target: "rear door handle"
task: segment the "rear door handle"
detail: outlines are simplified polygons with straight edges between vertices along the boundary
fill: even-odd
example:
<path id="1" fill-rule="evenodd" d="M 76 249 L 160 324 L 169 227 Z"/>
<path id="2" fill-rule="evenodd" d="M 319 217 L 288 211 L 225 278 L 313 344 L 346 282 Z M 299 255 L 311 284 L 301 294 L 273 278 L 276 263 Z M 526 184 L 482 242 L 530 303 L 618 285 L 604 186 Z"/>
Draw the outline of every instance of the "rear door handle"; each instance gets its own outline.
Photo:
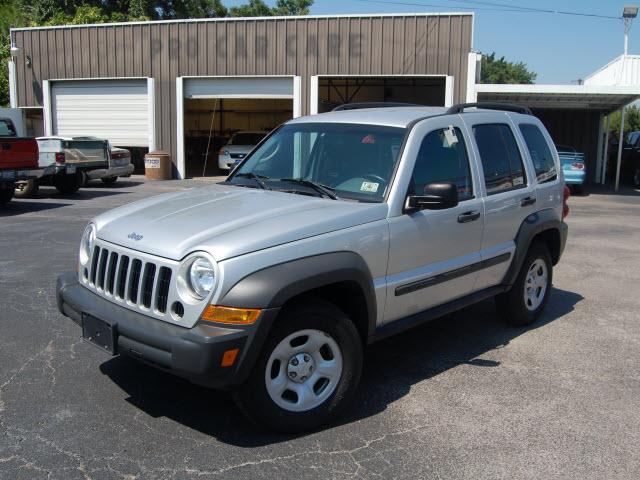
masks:
<path id="1" fill-rule="evenodd" d="M 526 197 L 521 200 L 521 206 L 527 206 L 532 205 L 536 203 L 536 199 L 537 198 L 529 196 L 531 197 Z"/>
<path id="2" fill-rule="evenodd" d="M 480 216 L 480 212 L 478 211 L 469 211 L 463 213 L 458 216 L 458 222 L 461 223 L 465 223 L 477 220 Z"/>

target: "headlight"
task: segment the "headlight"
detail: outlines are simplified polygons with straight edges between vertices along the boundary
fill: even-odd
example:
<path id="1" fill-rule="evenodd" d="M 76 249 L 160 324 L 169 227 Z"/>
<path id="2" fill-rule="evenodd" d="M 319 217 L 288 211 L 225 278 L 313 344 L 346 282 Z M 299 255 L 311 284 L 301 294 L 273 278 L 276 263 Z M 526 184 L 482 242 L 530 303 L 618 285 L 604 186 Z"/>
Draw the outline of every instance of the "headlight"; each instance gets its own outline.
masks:
<path id="1" fill-rule="evenodd" d="M 87 264 L 91 257 L 91 253 L 93 249 L 95 242 L 96 234 L 94 225 L 90 223 L 86 228 L 83 234 L 81 241 L 79 256 L 80 263 L 83 265 Z"/>
<path id="2" fill-rule="evenodd" d="M 188 271 L 189 284 L 193 292 L 198 298 L 202 299 L 208 295 L 213 289 L 215 282 L 215 272 L 213 264 L 206 257 L 197 257 L 192 261 Z"/>

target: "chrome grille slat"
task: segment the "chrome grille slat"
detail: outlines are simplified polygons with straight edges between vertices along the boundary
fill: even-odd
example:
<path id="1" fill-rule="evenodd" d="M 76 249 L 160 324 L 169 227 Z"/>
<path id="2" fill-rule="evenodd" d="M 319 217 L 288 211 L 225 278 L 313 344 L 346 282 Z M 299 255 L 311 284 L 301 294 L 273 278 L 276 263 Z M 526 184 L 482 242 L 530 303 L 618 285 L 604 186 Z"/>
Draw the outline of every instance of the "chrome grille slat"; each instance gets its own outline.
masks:
<path id="1" fill-rule="evenodd" d="M 88 288 L 98 295 L 129 309 L 138 311 L 147 315 L 165 320 L 178 321 L 170 315 L 169 303 L 174 301 L 175 294 L 172 289 L 175 275 L 179 266 L 178 262 L 152 256 L 142 252 L 138 252 L 106 242 L 98 239 L 94 247 L 90 261 L 86 264 L 87 275 L 80 275 L 80 281 Z"/>

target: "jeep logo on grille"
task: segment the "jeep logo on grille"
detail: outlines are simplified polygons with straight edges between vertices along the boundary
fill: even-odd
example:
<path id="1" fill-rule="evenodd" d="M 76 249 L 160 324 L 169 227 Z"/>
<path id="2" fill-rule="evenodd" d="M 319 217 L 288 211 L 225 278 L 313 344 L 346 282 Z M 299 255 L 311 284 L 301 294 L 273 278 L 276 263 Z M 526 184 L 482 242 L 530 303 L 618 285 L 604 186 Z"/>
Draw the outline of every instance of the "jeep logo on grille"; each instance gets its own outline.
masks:
<path id="1" fill-rule="evenodd" d="M 138 241 L 142 239 L 143 237 L 143 235 L 135 234 L 137 233 L 133 232 L 128 235 L 128 238 L 134 240 L 134 241 Z"/>

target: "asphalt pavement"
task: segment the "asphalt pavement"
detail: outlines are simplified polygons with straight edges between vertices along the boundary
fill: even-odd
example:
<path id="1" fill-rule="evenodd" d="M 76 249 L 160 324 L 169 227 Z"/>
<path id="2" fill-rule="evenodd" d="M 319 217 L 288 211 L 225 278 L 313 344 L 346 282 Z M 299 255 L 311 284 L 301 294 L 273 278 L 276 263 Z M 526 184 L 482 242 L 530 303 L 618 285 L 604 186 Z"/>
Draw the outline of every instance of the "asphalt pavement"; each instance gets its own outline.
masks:
<path id="1" fill-rule="evenodd" d="M 640 479 L 640 193 L 629 190 L 618 196 L 605 191 L 571 199 L 570 234 L 564 257 L 556 268 L 552 296 L 543 317 L 530 328 L 507 327 L 498 319 L 492 301 L 487 301 L 367 348 L 363 381 L 351 410 L 336 423 L 318 432 L 292 437 L 260 431 L 242 417 L 228 393 L 206 390 L 126 358 L 110 357 L 80 339 L 80 328 L 57 311 L 54 291 L 57 274 L 75 268 L 79 240 L 86 223 L 99 212 L 148 196 L 208 183 L 200 180 L 147 182 L 139 176 L 108 186 L 96 182 L 75 195 L 64 196 L 44 186 L 35 200 L 15 200 L 0 211 L 0 479 L 166 479 L 447 478 L 481 479 L 514 478 Z"/>

